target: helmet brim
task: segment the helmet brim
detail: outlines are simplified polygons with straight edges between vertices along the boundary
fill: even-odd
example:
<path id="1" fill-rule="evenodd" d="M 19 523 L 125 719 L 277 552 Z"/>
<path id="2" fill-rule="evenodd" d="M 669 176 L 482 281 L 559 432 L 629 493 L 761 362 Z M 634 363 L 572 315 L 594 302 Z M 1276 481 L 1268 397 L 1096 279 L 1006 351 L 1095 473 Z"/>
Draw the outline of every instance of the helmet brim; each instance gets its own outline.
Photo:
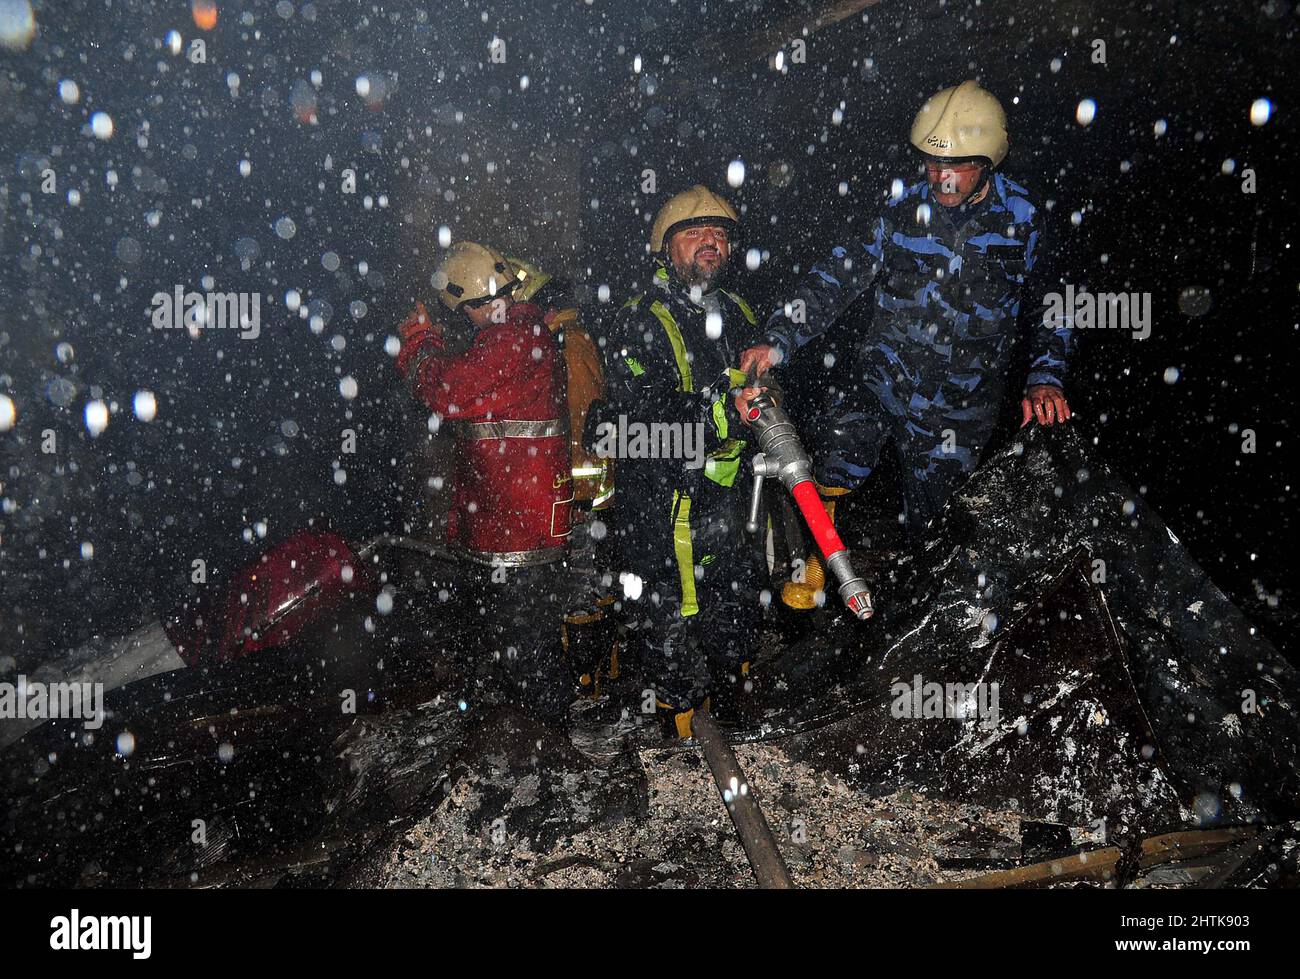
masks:
<path id="1" fill-rule="evenodd" d="M 663 239 L 663 248 L 666 252 L 674 235 L 680 231 L 693 227 L 716 226 L 724 228 L 728 233 L 729 237 L 734 239 L 738 231 L 738 222 L 724 216 L 702 216 L 683 220 L 675 223 L 666 229 Z"/>

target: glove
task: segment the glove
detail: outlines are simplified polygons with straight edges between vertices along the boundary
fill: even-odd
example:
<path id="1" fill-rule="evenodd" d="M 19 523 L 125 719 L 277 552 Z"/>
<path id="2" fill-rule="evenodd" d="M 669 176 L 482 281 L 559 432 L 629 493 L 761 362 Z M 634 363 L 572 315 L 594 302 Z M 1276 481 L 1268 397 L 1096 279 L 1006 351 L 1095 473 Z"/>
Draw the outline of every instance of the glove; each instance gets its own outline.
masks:
<path id="1" fill-rule="evenodd" d="M 756 363 L 751 365 L 745 379 L 736 383 L 731 390 L 733 397 L 732 405 L 743 424 L 748 426 L 747 410 L 749 400 L 765 390 L 770 394 L 776 404 L 780 405 L 782 392 L 775 376 L 771 371 L 758 375 Z"/>
<path id="2" fill-rule="evenodd" d="M 431 321 L 422 302 L 417 301 L 416 308 L 398 327 L 401 346 L 396 362 L 396 367 L 400 375 L 405 376 L 421 350 L 443 350 L 444 344 L 442 325 Z"/>
<path id="3" fill-rule="evenodd" d="M 426 309 L 421 301 L 417 301 L 416 308 L 397 328 L 404 347 L 408 343 L 419 344 L 426 337 L 433 339 L 441 344 L 443 329 L 441 324 L 433 323 L 427 313 Z"/>

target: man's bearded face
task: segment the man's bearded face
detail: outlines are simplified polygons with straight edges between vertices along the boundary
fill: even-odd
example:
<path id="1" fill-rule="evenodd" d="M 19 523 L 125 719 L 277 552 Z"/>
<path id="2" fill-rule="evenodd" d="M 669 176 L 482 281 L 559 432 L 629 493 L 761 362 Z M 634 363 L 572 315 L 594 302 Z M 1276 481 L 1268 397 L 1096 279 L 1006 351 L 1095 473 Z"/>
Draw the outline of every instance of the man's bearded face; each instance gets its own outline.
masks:
<path id="1" fill-rule="evenodd" d="M 669 256 L 675 273 L 687 286 L 698 286 L 705 292 L 710 291 L 728 262 L 730 254 L 730 238 L 727 229 L 720 225 L 699 225 L 685 228 L 674 233 L 669 242 Z"/>

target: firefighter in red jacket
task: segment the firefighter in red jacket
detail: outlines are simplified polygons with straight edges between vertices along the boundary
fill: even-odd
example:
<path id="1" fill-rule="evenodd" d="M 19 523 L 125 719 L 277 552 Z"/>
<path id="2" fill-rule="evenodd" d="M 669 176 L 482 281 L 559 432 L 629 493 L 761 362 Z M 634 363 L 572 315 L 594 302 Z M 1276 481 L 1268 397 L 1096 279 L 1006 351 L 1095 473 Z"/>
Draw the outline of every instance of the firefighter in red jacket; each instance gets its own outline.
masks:
<path id="1" fill-rule="evenodd" d="M 422 304 L 400 327 L 402 343 L 395 366 L 416 397 L 434 414 L 433 427 L 450 426 L 455 439 L 447 544 L 467 563 L 460 585 L 469 605 L 488 609 L 482 618 L 491 637 L 490 660 L 479 663 L 479 683 L 490 676 L 505 684 L 514 700 L 550 722 L 562 722 L 575 692 L 560 646 L 560 624 L 567 600 L 564 567 L 573 495 L 563 366 L 557 345 L 537 306 L 514 301 L 512 293 L 519 281 L 514 268 L 499 252 L 479 244 L 459 241 L 448 250 L 433 280 L 447 313 L 444 324 L 434 324 Z M 470 339 L 453 353 L 447 341 L 453 334 Z"/>

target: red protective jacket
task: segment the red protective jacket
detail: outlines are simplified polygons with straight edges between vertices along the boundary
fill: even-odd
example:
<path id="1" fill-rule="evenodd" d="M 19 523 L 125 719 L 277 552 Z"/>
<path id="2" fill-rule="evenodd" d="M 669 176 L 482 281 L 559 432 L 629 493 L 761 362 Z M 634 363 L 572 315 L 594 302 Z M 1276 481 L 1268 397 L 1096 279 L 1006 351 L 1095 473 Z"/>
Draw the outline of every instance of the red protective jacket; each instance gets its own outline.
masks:
<path id="1" fill-rule="evenodd" d="M 419 399 L 453 428 L 456 440 L 452 478 L 453 501 L 448 524 L 449 545 L 484 564 L 520 565 L 544 563 L 561 558 L 570 530 L 572 496 L 564 378 L 559 350 L 536 305 L 518 302 L 507 309 L 504 323 L 493 323 L 478 330 L 468 350 L 454 355 L 445 353 L 441 331 L 430 326 L 421 306 L 414 328 L 406 330 L 396 367 Z"/>

